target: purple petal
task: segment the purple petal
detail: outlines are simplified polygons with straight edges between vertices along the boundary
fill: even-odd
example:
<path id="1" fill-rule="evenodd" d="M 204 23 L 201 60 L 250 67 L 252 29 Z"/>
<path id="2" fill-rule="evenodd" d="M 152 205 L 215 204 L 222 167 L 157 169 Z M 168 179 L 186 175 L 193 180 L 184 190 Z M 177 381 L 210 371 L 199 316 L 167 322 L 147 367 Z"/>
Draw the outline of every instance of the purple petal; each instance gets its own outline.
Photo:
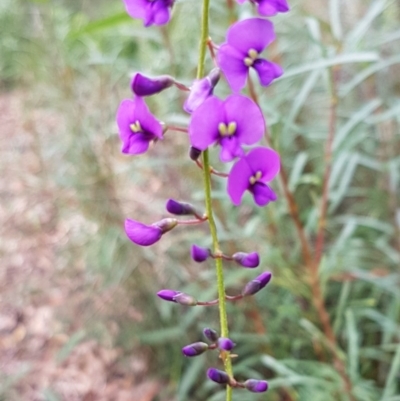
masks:
<path id="1" fill-rule="evenodd" d="M 216 141 L 219 137 L 218 127 L 219 123 L 224 121 L 223 101 L 214 96 L 211 96 L 194 111 L 191 117 L 189 128 L 189 133 L 191 145 L 197 149 L 204 150 L 210 145 Z"/>
<path id="2" fill-rule="evenodd" d="M 225 101 L 224 105 L 227 122 L 235 121 L 237 125 L 235 136 L 239 138 L 240 143 L 249 145 L 254 144 L 261 139 L 265 131 L 265 121 L 262 112 L 257 104 L 247 97 L 240 95 L 230 95 Z"/>
<path id="3" fill-rule="evenodd" d="M 278 173 L 280 169 L 280 158 L 277 152 L 270 148 L 259 147 L 254 149 L 249 152 L 245 159 L 252 173 L 251 175 L 255 174 L 259 171 L 261 171 L 262 175 L 260 179 L 261 182 L 268 182 L 272 180 Z"/>
<path id="4" fill-rule="evenodd" d="M 239 52 L 233 47 L 227 44 L 220 45 L 217 55 L 217 61 L 219 66 L 223 72 L 227 80 L 229 85 L 234 92 L 240 91 L 245 85 L 248 73 L 248 67 L 244 63 L 244 59 L 246 55 Z"/>
<path id="5" fill-rule="evenodd" d="M 125 231 L 129 239 L 136 244 L 142 246 L 149 246 L 153 244 L 159 240 L 162 235 L 162 231 L 159 227 L 151 226 L 147 226 L 139 222 L 129 219 L 125 219 Z"/>
<path id="6" fill-rule="evenodd" d="M 258 59 L 254 62 L 253 67 L 257 72 L 259 77 L 260 83 L 263 86 L 268 86 L 275 79 L 279 77 L 283 74 L 283 69 L 279 65 L 264 59 Z"/>
<path id="7" fill-rule="evenodd" d="M 232 160 L 237 157 L 241 157 L 244 156 L 244 152 L 240 146 L 239 140 L 236 136 L 233 136 L 229 137 L 225 137 L 220 140 L 221 149 L 220 154 L 220 160 L 223 162 L 228 162 Z"/>
<path id="8" fill-rule="evenodd" d="M 239 264 L 244 267 L 250 268 L 254 268 L 258 266 L 260 262 L 259 258 L 259 254 L 256 252 L 248 253 L 238 252 L 233 255 L 232 256 L 233 260 L 237 262 Z"/>
<path id="9" fill-rule="evenodd" d="M 170 17 L 170 10 L 168 6 L 168 2 L 164 0 L 152 0 L 154 1 L 150 1 L 151 7 L 151 16 L 149 16 L 147 21 L 145 21 L 145 26 L 148 26 L 152 24 L 159 25 L 163 25 L 167 23 L 169 21 Z"/>
<path id="10" fill-rule="evenodd" d="M 260 392 L 264 392 L 268 390 L 268 382 L 266 381 L 252 379 L 248 379 L 244 384 L 245 388 L 250 391 L 253 392 L 259 393 Z"/>
<path id="11" fill-rule="evenodd" d="M 228 186 L 227 190 L 233 204 L 237 206 L 241 203 L 242 196 L 249 186 L 249 180 L 253 173 L 250 168 L 248 164 L 244 158 L 242 158 L 233 166 L 228 177 Z"/>
<path id="12" fill-rule="evenodd" d="M 275 193 L 269 186 L 265 184 L 260 182 L 256 182 L 250 189 L 253 195 L 255 203 L 259 206 L 264 206 L 271 202 L 272 201 L 276 201 L 277 197 Z"/>
<path id="13" fill-rule="evenodd" d="M 210 255 L 210 250 L 206 248 L 200 247 L 194 244 L 193 244 L 191 248 L 191 256 L 193 260 L 199 263 L 200 263 L 206 260 Z"/>
<path id="14" fill-rule="evenodd" d="M 127 13 L 133 18 L 141 19 L 144 20 L 146 16 L 146 12 L 149 5 L 149 4 L 148 0 L 123 0 L 124 2 Z"/>
<path id="15" fill-rule="evenodd" d="M 135 106 L 133 113 L 133 121 L 131 122 L 139 121 L 144 133 L 160 139 L 164 138 L 163 137 L 162 127 L 160 123 L 154 116 L 150 111 L 143 98 L 136 96 L 134 100 Z"/>
<path id="16" fill-rule="evenodd" d="M 160 92 L 172 86 L 174 82 L 173 78 L 167 75 L 159 76 L 154 78 L 148 77 L 140 73 L 136 73 L 132 79 L 131 84 L 131 88 L 134 93 L 138 96 L 149 96 Z"/>
<path id="17" fill-rule="evenodd" d="M 175 302 L 175 300 L 174 300 L 176 295 L 180 294 L 180 292 L 172 290 L 167 289 L 163 289 L 157 293 L 157 296 L 164 300 L 172 302 Z"/>
<path id="18" fill-rule="evenodd" d="M 275 35 L 273 25 L 270 21 L 259 18 L 250 18 L 237 22 L 228 29 L 227 38 L 227 43 L 238 50 L 247 57 L 248 50 L 253 49 L 260 53 L 275 39 Z"/>
<path id="19" fill-rule="evenodd" d="M 279 12 L 285 12 L 289 11 L 289 7 L 287 1 L 285 0 L 259 0 L 258 11 L 260 15 L 267 16 L 271 16 L 275 15 Z"/>
<path id="20" fill-rule="evenodd" d="M 145 153 L 148 149 L 150 144 L 150 139 L 149 137 L 139 133 L 140 134 L 134 134 L 132 133 L 130 137 L 126 139 L 123 143 L 122 149 L 121 151 L 126 154 L 141 154 Z"/>

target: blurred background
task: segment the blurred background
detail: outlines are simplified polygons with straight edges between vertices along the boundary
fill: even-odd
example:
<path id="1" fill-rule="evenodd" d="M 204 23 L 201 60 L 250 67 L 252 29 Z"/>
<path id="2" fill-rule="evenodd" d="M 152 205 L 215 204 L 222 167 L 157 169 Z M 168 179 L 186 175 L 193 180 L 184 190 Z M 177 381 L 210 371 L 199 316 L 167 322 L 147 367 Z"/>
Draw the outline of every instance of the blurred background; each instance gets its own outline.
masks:
<path id="1" fill-rule="evenodd" d="M 216 291 L 213 263 L 196 264 L 189 257 L 190 244 L 211 245 L 207 227 L 176 229 L 151 248 L 141 248 L 129 242 L 122 229 L 126 216 L 149 224 L 166 216 L 166 198 L 182 199 L 203 207 L 201 172 L 188 157 L 187 135 L 173 131 L 141 157 L 123 156 L 114 118 L 120 101 L 131 96 L 128 83 L 135 70 L 151 75 L 170 74 L 189 85 L 195 76 L 198 46 L 200 1 L 182 0 L 176 3 L 172 22 L 166 27 L 144 29 L 141 22 L 128 18 L 121 1 L 0 0 L 0 401 L 215 401 L 224 400 L 224 391 L 205 379 L 206 368 L 219 365 L 215 352 L 189 360 L 182 357 L 180 347 L 200 340 L 203 327 L 219 328 L 217 308 L 187 308 L 159 301 L 154 294 L 163 287 L 182 290 L 202 299 L 214 299 Z M 273 183 L 280 199 L 266 208 L 256 208 L 248 195 L 238 209 L 228 202 L 224 178 L 213 179 L 213 196 L 221 245 L 225 253 L 259 251 L 263 270 L 272 270 L 275 278 L 265 290 L 247 301 L 228 305 L 231 338 L 237 343 L 234 365 L 237 378 L 268 378 L 271 390 L 259 395 L 239 390 L 233 393 L 236 401 L 400 401 L 400 2 L 396 0 L 291 0 L 292 12 L 274 17 L 277 39 L 267 52 L 267 57 L 283 65 L 286 74 L 269 88 L 255 88 L 269 128 L 272 146 L 280 152 L 285 174 Z M 157 118 L 173 125 L 186 125 L 189 117 L 181 109 L 185 96 L 173 88 L 147 100 Z M 222 43 L 230 20 L 251 16 L 252 7 L 212 0 L 211 35 L 215 43 Z M 262 270 L 250 271 L 226 264 L 227 291 L 233 294 Z M 215 92 L 223 97 L 229 92 L 225 82 L 220 83 Z M 213 165 L 222 171 L 217 152 L 212 150 Z"/>

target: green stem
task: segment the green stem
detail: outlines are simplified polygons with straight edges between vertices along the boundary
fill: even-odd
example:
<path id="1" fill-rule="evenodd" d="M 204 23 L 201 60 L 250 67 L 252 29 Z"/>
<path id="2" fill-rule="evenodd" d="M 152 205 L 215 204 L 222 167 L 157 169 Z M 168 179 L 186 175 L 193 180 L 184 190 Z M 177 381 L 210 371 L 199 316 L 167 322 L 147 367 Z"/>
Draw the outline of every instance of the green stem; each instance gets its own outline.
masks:
<path id="1" fill-rule="evenodd" d="M 220 253 L 217 231 L 213 214 L 211 188 L 211 177 L 209 157 L 209 153 L 207 149 L 202 154 L 203 162 L 203 167 L 204 185 L 206 209 L 212 240 L 214 253 Z M 221 337 L 229 337 L 228 321 L 226 307 L 224 278 L 222 258 L 215 259 L 216 267 L 219 306 Z M 207 44 L 209 36 L 209 16 L 210 0 L 203 0 L 202 18 L 201 27 L 201 36 L 199 48 L 199 55 L 197 73 L 197 79 L 204 77 L 205 63 L 205 57 L 207 48 Z M 232 364 L 230 356 L 228 352 L 223 352 L 222 355 L 226 372 L 233 378 Z M 232 388 L 227 385 L 226 401 L 232 401 Z"/>

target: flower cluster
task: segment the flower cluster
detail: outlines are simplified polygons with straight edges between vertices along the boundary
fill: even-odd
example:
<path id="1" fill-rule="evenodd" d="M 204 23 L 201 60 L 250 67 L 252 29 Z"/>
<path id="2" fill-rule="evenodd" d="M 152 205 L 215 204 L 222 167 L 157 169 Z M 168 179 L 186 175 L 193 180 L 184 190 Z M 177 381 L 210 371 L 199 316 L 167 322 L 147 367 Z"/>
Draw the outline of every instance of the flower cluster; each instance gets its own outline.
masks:
<path id="1" fill-rule="evenodd" d="M 217 66 L 207 76 L 195 80 L 189 88 L 169 75 L 150 77 L 136 72 L 131 81 L 132 98 L 123 100 L 118 108 L 117 122 L 123 153 L 137 156 L 149 150 L 151 144 L 164 139 L 167 132 L 175 130 L 187 133 L 190 146 L 190 157 L 200 168 L 204 168 L 204 174 L 213 174 L 227 178 L 227 193 L 234 206 L 240 206 L 245 192 L 250 192 L 257 206 L 265 206 L 278 198 L 269 184 L 280 171 L 280 159 L 278 153 L 270 148 L 258 145 L 266 132 L 266 123 L 262 112 L 255 100 L 241 93 L 250 83 L 250 69 L 254 70 L 261 86 L 267 86 L 283 74 L 282 67 L 264 57 L 265 50 L 275 39 L 274 25 L 266 18 L 290 10 L 286 0 L 248 0 L 255 5 L 260 16 L 236 22 L 227 30 L 225 42 L 218 46 L 209 40 L 210 52 Z M 164 234 L 181 225 L 200 224 L 208 220 L 210 211 L 204 213 L 190 203 L 169 199 L 166 204 L 167 212 L 177 217 L 168 217 L 149 225 L 130 219 L 125 220 L 125 232 L 132 242 L 141 246 L 150 246 L 160 240 Z M 145 102 L 145 97 L 155 95 L 171 87 L 189 92 L 182 109 L 191 115 L 188 127 L 174 127 L 160 121 L 152 114 Z M 212 306 L 221 302 L 238 300 L 256 294 L 268 284 L 272 276 L 267 270 L 248 282 L 237 295 L 224 295 L 216 300 L 200 301 L 188 294 L 177 290 L 163 289 L 156 294 L 163 300 L 187 306 Z M 153 25 L 164 25 L 170 20 L 175 0 L 123 0 L 127 11 L 131 17 L 141 19 L 146 27 Z M 184 346 L 181 352 L 187 357 L 194 357 L 210 350 L 218 350 L 223 362 L 230 358 L 235 344 L 223 331 L 220 337 L 214 329 L 205 328 L 203 332 L 207 342 L 201 341 Z M 198 263 L 204 262 L 209 258 L 221 261 L 234 262 L 240 266 L 251 269 L 256 268 L 261 264 L 258 252 L 238 252 L 228 256 L 218 249 L 209 249 L 194 244 L 191 248 L 191 258 Z M 243 382 L 237 381 L 230 372 L 211 368 L 207 372 L 208 378 L 216 383 L 263 393 L 268 389 L 268 382 L 250 379 Z M 231 164 L 229 174 L 220 173 L 209 166 L 200 162 L 200 155 L 213 145 L 219 148 L 219 161 Z M 222 74 L 233 92 L 223 100 L 214 94 L 214 90 Z M 237 0 L 241 4 L 247 0 Z"/>

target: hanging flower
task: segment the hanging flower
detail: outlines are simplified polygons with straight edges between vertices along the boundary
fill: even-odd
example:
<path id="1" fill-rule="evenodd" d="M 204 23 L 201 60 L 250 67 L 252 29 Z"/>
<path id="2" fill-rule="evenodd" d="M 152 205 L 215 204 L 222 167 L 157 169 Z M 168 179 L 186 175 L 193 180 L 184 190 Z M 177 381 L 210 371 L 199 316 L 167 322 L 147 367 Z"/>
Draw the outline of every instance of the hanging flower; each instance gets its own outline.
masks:
<path id="1" fill-rule="evenodd" d="M 124 2 L 127 13 L 133 18 L 135 18 L 143 20 L 144 26 L 147 27 L 153 25 L 163 25 L 167 23 L 170 19 L 170 10 L 174 4 L 174 0 L 123 0 Z"/>
<path id="2" fill-rule="evenodd" d="M 163 234 L 173 229 L 178 223 L 176 219 L 166 218 L 150 225 L 145 225 L 137 221 L 129 219 L 125 219 L 125 231 L 129 239 L 136 244 L 142 246 L 150 246 L 159 241 Z"/>
<path id="3" fill-rule="evenodd" d="M 117 122 L 120 137 L 123 143 L 122 152 L 128 154 L 142 154 L 148 150 L 150 142 L 158 139 L 162 139 L 162 127 L 159 121 L 152 115 L 143 99 L 137 96 L 133 100 L 127 99 L 122 101 L 117 112 Z"/>
<path id="4" fill-rule="evenodd" d="M 257 5 L 258 9 L 258 13 L 263 16 L 273 16 L 277 14 L 278 13 L 283 13 L 289 11 L 289 6 L 286 0 L 251 0 L 249 1 Z M 237 0 L 238 3 L 242 4 L 247 0 Z"/>
<path id="5" fill-rule="evenodd" d="M 245 86 L 248 73 L 250 68 L 254 68 L 258 74 L 260 82 L 262 86 L 267 86 L 275 79 L 279 77 L 283 74 L 282 68 L 276 64 L 260 57 L 263 50 L 275 39 L 275 35 L 273 25 L 270 21 L 259 18 L 250 18 L 236 23 L 229 28 L 226 37 L 226 43 L 221 45 L 217 54 L 217 58 L 218 64 L 225 76 L 232 90 L 238 92 Z"/>
<path id="6" fill-rule="evenodd" d="M 131 83 L 131 88 L 135 95 L 142 97 L 145 96 L 150 96 L 159 93 L 164 90 L 170 87 L 174 84 L 174 80 L 171 76 L 165 75 L 154 77 L 149 77 L 144 75 L 140 73 L 136 73 L 133 77 Z"/>
<path id="7" fill-rule="evenodd" d="M 202 151 L 206 149 L 213 143 L 221 144 L 220 160 L 227 163 L 237 157 L 245 155 L 241 145 L 252 145 L 259 141 L 262 137 L 265 130 L 265 123 L 264 118 L 260 109 L 251 99 L 241 95 L 230 95 L 226 100 L 222 100 L 214 96 L 210 97 L 193 112 L 189 127 L 190 142 L 193 147 Z"/>
<path id="8" fill-rule="evenodd" d="M 228 193 L 234 205 L 238 206 L 241 202 L 243 194 L 247 190 L 252 193 L 255 203 L 259 206 L 264 206 L 277 199 L 275 192 L 266 183 L 270 181 L 278 174 L 280 167 L 280 159 L 278 153 L 269 148 L 258 147 L 252 150 L 244 157 L 239 160 L 231 169 L 228 179 Z"/>

